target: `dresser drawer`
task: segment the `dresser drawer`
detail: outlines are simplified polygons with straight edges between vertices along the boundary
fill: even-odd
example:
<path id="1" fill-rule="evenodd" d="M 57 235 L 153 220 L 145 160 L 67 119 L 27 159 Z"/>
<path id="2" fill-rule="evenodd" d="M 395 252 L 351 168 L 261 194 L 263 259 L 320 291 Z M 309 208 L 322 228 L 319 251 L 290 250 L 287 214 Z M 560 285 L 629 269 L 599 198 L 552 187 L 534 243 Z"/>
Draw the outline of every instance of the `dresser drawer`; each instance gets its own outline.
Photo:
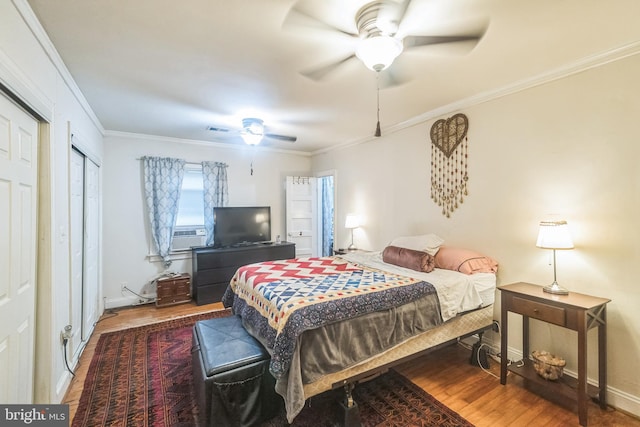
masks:
<path id="1" fill-rule="evenodd" d="M 283 242 L 279 244 L 259 244 L 242 247 L 222 248 L 196 247 L 192 249 L 192 272 L 193 276 L 192 295 L 198 305 L 206 304 L 220 301 L 231 279 L 239 267 L 249 264 L 260 262 L 284 259 L 290 259 L 295 257 L 295 243 Z"/>
<path id="2" fill-rule="evenodd" d="M 551 306 L 546 304 L 520 298 L 513 296 L 511 304 L 511 310 L 514 312 L 543 321 L 561 326 L 566 326 L 566 314 L 564 308 Z"/>

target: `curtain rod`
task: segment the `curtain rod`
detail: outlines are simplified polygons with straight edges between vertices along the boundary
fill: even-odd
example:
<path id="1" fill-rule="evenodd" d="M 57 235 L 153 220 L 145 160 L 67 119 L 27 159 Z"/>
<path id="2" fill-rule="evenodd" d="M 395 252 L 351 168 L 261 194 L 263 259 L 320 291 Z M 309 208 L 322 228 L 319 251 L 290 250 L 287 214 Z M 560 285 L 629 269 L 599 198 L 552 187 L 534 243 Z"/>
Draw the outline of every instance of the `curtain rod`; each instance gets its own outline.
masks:
<path id="1" fill-rule="evenodd" d="M 185 159 L 185 163 L 190 164 L 200 165 L 203 162 L 191 161 L 186 161 Z M 138 161 L 143 160 L 143 157 L 136 157 L 135 160 Z M 228 166 L 228 164 L 224 162 L 218 162 L 216 163 L 221 163 L 226 166 Z"/>

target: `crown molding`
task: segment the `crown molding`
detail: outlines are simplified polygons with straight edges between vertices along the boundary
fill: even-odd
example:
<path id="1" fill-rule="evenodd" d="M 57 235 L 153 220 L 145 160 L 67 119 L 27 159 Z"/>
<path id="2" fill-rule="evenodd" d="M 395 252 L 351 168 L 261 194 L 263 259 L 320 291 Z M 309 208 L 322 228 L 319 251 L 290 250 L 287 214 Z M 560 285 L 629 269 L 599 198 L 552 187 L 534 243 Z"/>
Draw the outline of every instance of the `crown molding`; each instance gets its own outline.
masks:
<path id="1" fill-rule="evenodd" d="M 94 124 L 100 133 L 104 135 L 105 130 L 78 86 L 57 51 L 35 14 L 26 0 L 12 0 L 15 7 L 22 17 L 32 33 L 59 74 L 64 82 L 78 102 L 89 118 Z"/>
<path id="2" fill-rule="evenodd" d="M 426 122 L 445 115 L 504 97 L 542 85 L 566 78 L 576 74 L 633 56 L 640 53 L 640 41 L 636 41 L 585 57 L 565 65 L 531 77 L 491 90 L 442 106 L 386 128 L 385 135 L 391 134 Z M 325 153 L 350 147 L 377 139 L 371 136 L 350 141 L 313 152 L 313 155 Z"/>

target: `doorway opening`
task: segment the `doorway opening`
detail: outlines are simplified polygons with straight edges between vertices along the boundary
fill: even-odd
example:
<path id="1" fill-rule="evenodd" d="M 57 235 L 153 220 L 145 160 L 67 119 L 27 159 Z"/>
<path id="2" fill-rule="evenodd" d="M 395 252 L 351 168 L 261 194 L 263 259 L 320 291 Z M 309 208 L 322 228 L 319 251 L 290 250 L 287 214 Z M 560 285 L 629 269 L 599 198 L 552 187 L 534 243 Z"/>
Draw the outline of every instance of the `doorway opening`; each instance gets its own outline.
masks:
<path id="1" fill-rule="evenodd" d="M 321 256 L 330 256 L 334 254 L 335 215 L 335 191 L 334 174 L 318 176 L 318 216 L 319 240 L 320 246 L 319 251 Z"/>
<path id="2" fill-rule="evenodd" d="M 296 244 L 296 257 L 306 257 L 329 256 L 334 255 L 335 225 L 336 179 L 334 170 L 329 172 L 319 173 L 317 177 L 289 176 L 286 179 L 286 230 L 287 240 Z"/>

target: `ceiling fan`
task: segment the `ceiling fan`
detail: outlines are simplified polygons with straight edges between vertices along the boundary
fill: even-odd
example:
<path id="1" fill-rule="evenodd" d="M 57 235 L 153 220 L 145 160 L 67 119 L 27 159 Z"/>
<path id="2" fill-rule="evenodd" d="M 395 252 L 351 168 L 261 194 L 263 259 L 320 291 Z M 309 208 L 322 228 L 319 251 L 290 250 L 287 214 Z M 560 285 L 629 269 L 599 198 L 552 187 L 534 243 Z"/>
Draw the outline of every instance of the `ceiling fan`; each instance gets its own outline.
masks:
<path id="1" fill-rule="evenodd" d="M 387 69 L 402 52 L 417 47 L 440 44 L 464 42 L 479 42 L 486 30 L 486 24 L 479 28 L 470 28 L 465 34 L 451 35 L 403 35 L 401 31 L 403 21 L 410 7 L 412 0 L 375 0 L 364 5 L 356 12 L 355 19 L 357 33 L 346 31 L 321 20 L 297 7 L 292 8 L 288 17 L 293 21 L 301 17 L 309 24 L 316 28 L 322 28 L 358 39 L 355 51 L 347 56 L 328 64 L 302 71 L 303 75 L 314 80 L 320 80 L 340 66 L 350 60 L 356 58 L 360 59 L 366 67 L 373 71 L 380 72 Z M 388 83 L 392 86 L 398 83 L 391 79 Z"/>
<path id="2" fill-rule="evenodd" d="M 294 142 L 297 140 L 297 136 L 292 136 L 276 134 L 267 131 L 267 130 L 262 119 L 256 118 L 244 118 L 242 121 L 242 130 L 237 130 L 221 127 L 211 126 L 207 129 L 212 132 L 229 133 L 238 133 L 245 143 L 249 145 L 257 145 L 265 138 L 290 142 Z"/>
<path id="3" fill-rule="evenodd" d="M 292 20 L 302 18 L 314 28 L 326 29 L 335 32 L 357 39 L 356 47 L 353 53 L 329 64 L 302 71 L 301 74 L 313 80 L 319 81 L 348 61 L 356 58 L 362 61 L 367 68 L 376 72 L 378 96 L 378 119 L 374 136 L 381 137 L 379 110 L 380 75 L 391 66 L 394 61 L 403 51 L 413 48 L 424 46 L 449 43 L 470 42 L 477 43 L 483 36 L 486 30 L 486 24 L 479 28 L 469 29 L 465 34 L 451 35 L 402 35 L 402 24 L 409 8 L 412 0 L 375 0 L 364 5 L 356 12 L 355 19 L 357 33 L 346 31 L 315 17 L 298 7 L 293 6 L 288 17 Z M 389 69 L 383 76 L 383 85 L 387 87 L 394 86 L 402 82 L 397 75 L 392 74 Z"/>

